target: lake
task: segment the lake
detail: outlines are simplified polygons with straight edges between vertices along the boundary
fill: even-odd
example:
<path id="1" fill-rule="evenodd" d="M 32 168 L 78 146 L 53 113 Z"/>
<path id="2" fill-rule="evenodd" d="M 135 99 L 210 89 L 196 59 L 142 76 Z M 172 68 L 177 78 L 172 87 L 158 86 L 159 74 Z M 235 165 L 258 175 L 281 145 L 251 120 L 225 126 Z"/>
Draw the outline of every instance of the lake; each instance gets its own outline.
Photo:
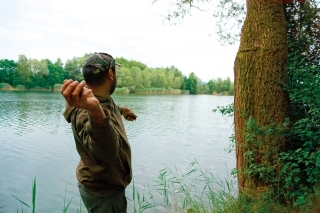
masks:
<path id="1" fill-rule="evenodd" d="M 11 212 L 17 212 L 22 206 L 12 195 L 16 196 L 20 199 L 31 205 L 32 181 L 36 178 L 37 187 L 36 208 L 37 212 L 45 213 L 60 212 L 63 208 L 64 199 L 72 201 L 68 212 L 75 212 L 80 205 L 80 198 L 76 184 L 75 169 L 79 161 L 79 157 L 76 151 L 70 124 L 65 121 L 62 115 L 65 103 L 60 93 L 40 92 L 22 92 L 0 91 L 0 172 L 0 206 L 6 206 L 0 211 Z M 142 191 L 146 186 L 153 187 L 160 171 L 166 167 L 175 168 L 184 172 L 188 170 L 188 165 L 196 160 L 201 168 L 210 171 L 220 178 L 228 176 L 236 164 L 235 153 L 226 151 L 230 143 L 229 138 L 233 131 L 233 118 L 222 115 L 211 111 L 218 106 L 225 106 L 233 102 L 233 96 L 189 95 L 129 95 L 112 95 L 116 104 L 126 106 L 132 109 L 138 116 L 137 120 L 133 122 L 123 120 L 132 149 L 132 161 L 135 188 Z M 128 197 L 132 195 L 132 184 L 125 190 Z"/>

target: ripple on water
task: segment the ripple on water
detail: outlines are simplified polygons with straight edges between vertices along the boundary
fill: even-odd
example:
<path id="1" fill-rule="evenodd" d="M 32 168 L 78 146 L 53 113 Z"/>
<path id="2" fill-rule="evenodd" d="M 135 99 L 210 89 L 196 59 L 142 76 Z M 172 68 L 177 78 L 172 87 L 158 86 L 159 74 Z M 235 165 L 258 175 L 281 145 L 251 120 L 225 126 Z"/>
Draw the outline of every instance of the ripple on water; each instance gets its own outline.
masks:
<path id="1" fill-rule="evenodd" d="M 59 94 L 53 93 L 36 93 L 30 92 L 18 93 L 12 92 L 4 93 L 0 92 L 2 97 L 0 107 L 0 167 L 1 171 L 0 192 L 8 206 L 12 206 L 11 194 L 18 194 L 22 200 L 30 200 L 31 187 L 33 178 L 37 178 L 38 211 L 45 213 L 61 209 L 65 191 L 67 199 L 73 197 L 72 208 L 71 212 L 76 210 L 79 194 L 76 184 L 75 169 L 79 160 L 70 126 L 63 118 L 62 113 L 65 104 Z M 230 98 L 209 96 L 180 96 L 124 95 L 114 97 L 115 102 L 120 105 L 129 106 L 138 116 L 137 121 L 133 122 L 124 121 L 127 133 L 132 149 L 132 161 L 135 186 L 142 190 L 149 186 L 154 189 L 161 170 L 167 168 L 176 169 L 182 172 L 187 172 L 189 164 L 195 160 L 199 163 L 202 169 L 207 169 L 219 175 L 227 172 L 225 165 L 231 170 L 235 164 L 234 153 L 227 154 L 224 150 L 228 146 L 229 138 L 232 132 L 232 118 L 228 119 L 217 113 L 213 113 L 212 109 L 219 105 L 226 105 L 231 103 Z M 128 189 L 128 193 L 132 195 L 132 184 Z M 12 212 L 17 209 L 13 208 L 5 211 Z"/>

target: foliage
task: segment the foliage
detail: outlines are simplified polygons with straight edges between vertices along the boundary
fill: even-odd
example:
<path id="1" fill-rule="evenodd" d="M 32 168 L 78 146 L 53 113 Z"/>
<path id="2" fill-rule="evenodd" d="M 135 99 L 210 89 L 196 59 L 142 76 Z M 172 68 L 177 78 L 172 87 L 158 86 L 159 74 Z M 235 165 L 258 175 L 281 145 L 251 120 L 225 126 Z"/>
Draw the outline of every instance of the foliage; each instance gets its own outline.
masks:
<path id="1" fill-rule="evenodd" d="M 10 87 L 11 86 L 7 83 L 0 83 L 0 89 L 9 89 Z"/>
<path id="2" fill-rule="evenodd" d="M 197 161 L 193 161 L 186 170 L 186 172 L 181 172 L 176 168 L 172 170 L 168 167 L 159 171 L 158 177 L 155 183 L 153 193 L 150 190 L 147 197 L 144 193 L 139 193 L 137 189 L 133 187 L 133 198 L 134 212 L 142 212 L 145 210 L 153 210 L 153 212 L 161 211 L 162 212 L 192 212 L 196 213 L 201 212 L 213 212 L 218 213 L 226 212 L 225 210 L 233 205 L 233 210 L 236 210 L 235 202 L 236 194 L 235 184 L 234 180 L 227 178 L 223 180 L 216 178 L 214 174 L 210 173 L 206 170 L 202 170 Z M 159 197 L 152 193 L 160 195 Z"/>
<path id="3" fill-rule="evenodd" d="M 282 172 L 284 179 L 285 187 L 293 189 L 291 193 L 288 194 L 288 198 L 296 205 L 300 206 L 308 201 L 308 195 L 315 193 L 314 187 L 319 184 L 318 178 L 320 174 L 320 154 L 319 150 L 320 144 L 320 121 L 319 119 L 320 111 L 319 107 L 320 103 L 320 81 L 318 80 L 320 76 L 320 28 L 319 2 L 311 0 L 301 4 L 297 3 L 293 4 L 286 4 L 285 10 L 288 33 L 287 34 L 289 46 L 289 62 L 288 66 L 289 82 L 289 86 L 287 90 L 289 93 L 293 111 L 292 127 L 286 136 L 290 139 L 290 143 L 287 148 L 287 152 L 282 153 L 280 160 L 285 163 Z"/>
<path id="4" fill-rule="evenodd" d="M 133 180 L 132 187 L 132 200 L 128 199 L 133 209 L 131 209 L 133 213 L 153 212 L 173 212 L 178 213 L 182 212 L 195 213 L 205 213 L 209 212 L 216 213 L 267 213 L 271 212 L 276 213 L 298 213 L 307 212 L 314 213 L 318 212 L 320 205 L 320 187 L 315 188 L 315 194 L 307 197 L 307 201 L 313 205 L 306 204 L 302 204 L 301 208 L 297 208 L 288 206 L 283 206 L 277 199 L 272 192 L 264 188 L 258 188 L 252 191 L 243 191 L 238 194 L 235 180 L 228 175 L 224 178 L 220 179 L 213 173 L 201 168 L 195 159 L 183 172 L 175 167 L 174 169 L 167 167 L 159 171 L 158 176 L 153 185 L 145 188 L 141 191 L 136 187 Z M 26 208 L 19 211 L 27 213 L 27 209 L 31 209 L 32 212 L 36 212 L 36 179 L 34 179 L 32 186 L 32 204 L 30 205 L 13 195 L 12 196 Z M 62 211 L 58 211 L 64 213 L 68 212 L 69 207 L 72 201 L 72 197 L 68 202 L 66 199 L 66 190 Z M 83 213 L 87 212 L 84 208 L 81 199 L 77 211 L 79 213 Z M 1 199 L 0 201 L 0 212 L 5 212 L 4 206 L 1 206 Z"/>
<path id="5" fill-rule="evenodd" d="M 233 81 L 232 83 L 229 77 L 226 77 L 228 78 L 224 80 L 221 78 L 211 79 L 207 84 L 209 88 L 209 93 L 214 94 L 223 94 L 234 95 L 234 90 Z"/>
<path id="6" fill-rule="evenodd" d="M 294 2 L 290 4 L 285 4 L 284 8 L 287 27 L 288 51 L 289 60 L 288 67 L 289 80 L 286 89 L 290 96 L 292 111 L 292 117 L 280 126 L 261 126 L 257 124 L 251 119 L 247 120 L 246 127 L 250 129 L 250 134 L 246 135 L 247 142 L 256 147 L 264 145 L 261 142 L 261 137 L 267 137 L 275 134 L 279 134 L 288 139 L 288 143 L 284 151 L 279 154 L 278 164 L 282 165 L 281 171 L 276 171 L 272 165 L 263 164 L 261 160 L 257 161 L 254 149 L 247 149 L 245 155 L 245 160 L 249 166 L 246 171 L 247 175 L 257 176 L 264 181 L 275 186 L 276 191 L 272 192 L 273 196 L 277 197 L 291 205 L 298 206 L 305 212 L 307 207 L 315 204 L 311 197 L 320 192 L 317 189 L 319 182 L 318 178 L 320 174 L 320 137 L 319 120 L 320 112 L 319 108 L 320 102 L 320 84 L 319 80 L 320 68 L 320 30 L 319 2 L 311 0 L 304 3 Z M 228 106 L 226 107 L 219 107 L 213 110 L 226 115 L 233 116 L 233 107 Z M 272 156 L 272 152 L 267 154 Z"/>
<path id="7" fill-rule="evenodd" d="M 132 184 L 133 184 L 132 189 L 133 187 L 132 194 L 133 212 L 134 213 L 141 213 L 148 209 L 154 208 L 156 206 L 154 202 L 153 196 L 149 191 L 149 196 L 147 199 L 144 195 L 144 190 L 142 193 L 138 193 L 140 192 L 135 188 L 134 180 Z"/>
<path id="8" fill-rule="evenodd" d="M 280 127 L 268 126 L 262 127 L 257 124 L 251 119 L 247 120 L 246 127 L 250 129 L 250 134 L 246 136 L 247 142 L 257 147 L 262 145 L 260 142 L 262 137 L 267 137 L 274 134 L 280 134 L 289 140 L 286 149 L 279 155 L 278 164 L 282 165 L 281 171 L 275 171 L 273 166 L 264 164 L 256 161 L 255 157 L 254 149 L 246 150 L 245 159 L 249 165 L 246 173 L 249 175 L 257 176 L 270 184 L 274 184 L 279 192 L 274 192 L 276 196 L 282 200 L 299 207 L 311 205 L 309 197 L 316 194 L 315 188 L 319 183 L 318 178 L 320 174 L 320 137 L 319 120 L 320 112 L 319 108 L 320 102 L 320 84 L 319 80 L 320 68 L 319 48 L 320 36 L 319 28 L 320 20 L 317 4 L 312 0 L 304 4 L 297 4 L 299 3 L 285 5 L 287 28 L 288 32 L 287 34 L 289 46 L 289 61 L 288 65 L 289 83 L 286 89 L 289 94 L 293 113 L 290 123 L 290 127 L 285 131 L 285 123 Z M 232 115 L 233 109 L 229 106 L 215 109 L 215 111 L 219 111 L 223 114 Z"/>
<path id="9" fill-rule="evenodd" d="M 197 94 L 199 90 L 198 86 L 200 82 L 200 80 L 193 72 L 189 74 L 189 78 L 187 79 L 186 88 L 186 89 L 190 91 L 190 94 Z"/>
<path id="10" fill-rule="evenodd" d="M 31 90 L 37 88 L 44 88 L 51 89 L 51 91 L 57 90 L 56 85 L 60 85 L 64 79 L 71 79 L 79 81 L 83 81 L 83 77 L 81 73 L 81 68 L 85 59 L 89 54 L 85 54 L 81 57 L 74 57 L 66 61 L 64 66 L 59 57 L 54 63 L 47 59 L 43 60 L 29 59 L 24 55 L 20 55 L 17 62 L 11 61 L 6 59 L 0 60 L 0 83 L 6 83 L 15 87 L 15 88 L 20 85 L 27 89 Z M 127 89 L 117 91 L 132 92 L 147 88 L 159 88 L 172 89 L 189 90 L 191 94 L 203 93 L 208 94 L 212 93 L 207 85 L 201 82 L 201 80 L 193 73 L 190 74 L 188 78 L 177 68 L 175 66 L 160 68 L 150 68 L 146 65 L 138 61 L 126 59 L 122 57 L 115 60 L 122 65 L 116 69 L 117 73 L 117 88 L 125 88 Z M 228 88 L 224 87 L 225 94 L 233 95 L 232 89 L 233 85 L 228 77 L 227 81 L 220 79 L 224 82 L 230 82 L 225 84 Z"/>
<path id="11" fill-rule="evenodd" d="M 226 106 L 217 106 L 217 108 L 212 110 L 213 112 L 217 112 L 217 111 L 221 113 L 223 115 L 225 115 L 229 117 L 233 117 L 234 113 L 234 104 L 233 103 Z"/>
<path id="12" fill-rule="evenodd" d="M 14 71 L 17 65 L 13 60 L 3 59 L 1 59 L 0 62 L 0 83 L 7 83 L 11 85 L 13 84 L 13 77 Z"/>
<path id="13" fill-rule="evenodd" d="M 274 196 L 273 192 L 265 188 L 258 188 L 252 191 L 245 190 L 240 193 L 237 192 L 235 180 L 228 176 L 223 179 L 219 179 L 212 173 L 202 169 L 198 163 L 194 160 L 184 172 L 181 171 L 176 168 L 172 169 L 167 167 L 159 171 L 158 177 L 154 186 L 154 192 L 149 191 L 145 196 L 145 188 L 141 194 L 137 188 L 133 188 L 133 194 L 134 200 L 132 200 L 134 207 L 134 212 L 158 212 L 157 210 L 164 212 L 173 212 L 178 213 L 182 212 L 195 213 L 204 213 L 208 212 L 217 213 L 267 213 L 271 212 L 276 213 L 290 213 L 313 212 L 318 212 L 319 204 L 307 205 L 303 205 L 299 208 L 288 206 L 283 206 L 281 202 Z M 320 200 L 320 199 L 312 196 L 307 198 L 310 201 Z M 158 197 L 153 193 L 157 193 L 161 197 Z M 319 188 L 316 193 L 320 193 Z M 150 185 L 149 190 L 151 190 Z"/>
<path id="14" fill-rule="evenodd" d="M 84 64 L 85 57 L 75 57 L 71 59 L 69 59 L 67 60 L 64 67 L 65 71 L 68 73 L 68 78 L 73 79 L 78 81 L 82 81 L 83 79 L 83 77 L 81 73 L 81 69 L 83 62 Z"/>

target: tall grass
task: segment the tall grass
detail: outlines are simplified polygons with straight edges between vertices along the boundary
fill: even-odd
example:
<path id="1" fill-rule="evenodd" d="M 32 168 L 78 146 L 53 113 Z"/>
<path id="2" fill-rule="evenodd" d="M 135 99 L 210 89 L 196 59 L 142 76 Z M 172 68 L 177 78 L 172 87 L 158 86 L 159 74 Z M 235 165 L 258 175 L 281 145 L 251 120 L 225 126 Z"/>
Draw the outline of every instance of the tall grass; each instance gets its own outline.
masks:
<path id="1" fill-rule="evenodd" d="M 32 208 L 32 213 L 35 213 L 36 193 L 36 178 L 34 178 L 34 180 L 32 184 L 32 204 L 31 206 L 33 207 L 31 207 L 25 202 L 15 196 L 16 195 L 10 194 L 16 199 L 22 204 L 26 207 L 30 208 L 31 210 Z M 22 209 L 21 211 L 22 213 L 27 211 Z M 18 213 L 18 210 L 17 211 Z"/>
<path id="2" fill-rule="evenodd" d="M 150 212 L 156 212 L 179 213 L 186 212 L 190 213 L 225 212 L 226 208 L 233 203 L 235 204 L 237 195 L 235 180 L 231 178 L 226 178 L 221 180 L 211 173 L 207 171 L 202 170 L 196 161 L 191 163 L 185 172 L 181 172 L 175 167 L 173 170 L 168 167 L 160 171 L 152 189 L 148 186 L 148 193 L 146 196 L 144 191 L 139 193 L 133 182 L 133 198 L 132 202 L 134 207 L 133 212 L 135 213 Z"/>
<path id="3" fill-rule="evenodd" d="M 128 199 L 134 208 L 127 213 L 155 213 L 159 212 L 174 213 L 272 213 L 303 213 L 307 212 L 314 213 L 319 213 L 320 203 L 320 187 L 315 195 L 311 195 L 309 204 L 299 208 L 293 208 L 284 206 L 277 201 L 273 199 L 273 195 L 265 189 L 259 188 L 253 191 L 243 191 L 239 195 L 237 190 L 236 179 L 227 174 L 225 178 L 220 179 L 213 173 L 209 171 L 201 169 L 200 165 L 194 160 L 184 172 L 179 171 L 176 167 L 172 169 L 168 167 L 160 171 L 154 185 L 145 187 L 142 191 L 138 189 L 133 180 L 132 185 L 132 200 Z M 36 209 L 36 177 L 32 185 L 32 195 L 31 204 L 29 205 L 14 195 L 12 195 L 18 202 L 22 204 L 22 208 L 20 212 L 25 213 L 29 210 L 34 213 Z M 67 212 L 72 201 L 72 197 L 68 202 L 65 195 L 62 212 L 65 213 Z M 87 213 L 80 199 L 79 207 L 76 213 Z M 0 213 L 4 213 L 4 206 L 0 202 Z M 17 213 L 20 213 L 18 208 Z"/>
<path id="4" fill-rule="evenodd" d="M 198 163 L 195 161 L 189 165 L 185 173 L 180 171 L 176 168 L 172 169 L 168 167 L 160 171 L 154 186 L 153 193 L 150 193 L 151 189 L 149 187 L 149 195 L 145 196 L 144 193 L 139 193 L 137 189 L 133 188 L 134 193 L 139 194 L 140 198 L 132 199 L 137 207 L 143 202 L 145 208 L 135 208 L 135 213 L 148 212 L 159 212 L 158 211 L 169 213 L 320 213 L 320 187 L 318 195 L 311 196 L 309 206 L 297 207 L 286 206 L 275 200 L 273 194 L 262 188 L 258 188 L 253 191 L 243 191 L 239 195 L 237 188 L 236 179 L 227 174 L 225 178 L 220 179 L 213 173 L 209 171 L 201 169 Z M 158 194 L 161 198 L 155 199 L 154 193 Z"/>
<path id="5" fill-rule="evenodd" d="M 36 178 L 34 178 L 32 185 L 32 194 L 31 205 L 28 205 L 28 204 L 17 197 L 15 195 L 11 194 L 22 206 L 21 213 L 25 213 L 27 212 L 27 208 L 31 209 L 31 212 L 33 213 L 37 212 L 35 211 L 36 209 Z M 72 197 L 67 203 L 66 200 L 66 192 L 65 190 L 65 195 L 64 202 L 63 206 L 62 213 L 66 213 L 71 203 L 72 199 Z M 17 213 L 19 212 L 19 208 L 17 211 Z M 23 208 L 24 206 L 25 208 L 24 210 Z M 81 205 L 80 208 L 81 210 Z M 83 211 L 79 212 L 80 213 Z"/>
<path id="6" fill-rule="evenodd" d="M 134 181 L 133 180 L 132 200 L 128 199 L 133 203 L 133 213 L 141 213 L 149 209 L 152 209 L 156 206 L 154 202 L 154 198 L 150 191 L 149 192 L 149 197 L 147 198 L 145 197 L 144 192 L 144 190 L 142 193 L 138 191 L 135 187 Z"/>
<path id="7" fill-rule="evenodd" d="M 158 180 L 156 181 L 157 191 L 162 198 L 161 205 L 165 208 L 166 212 L 223 212 L 225 204 L 235 200 L 237 192 L 233 179 L 219 179 L 214 175 L 207 171 L 203 171 L 195 160 L 189 166 L 185 172 L 181 172 L 176 168 L 173 170 L 169 168 L 161 170 L 158 176 Z"/>
<path id="8" fill-rule="evenodd" d="M 69 208 L 70 205 L 73 198 L 72 197 L 66 205 L 66 189 L 65 192 L 64 203 L 62 213 L 66 213 L 68 208 Z"/>

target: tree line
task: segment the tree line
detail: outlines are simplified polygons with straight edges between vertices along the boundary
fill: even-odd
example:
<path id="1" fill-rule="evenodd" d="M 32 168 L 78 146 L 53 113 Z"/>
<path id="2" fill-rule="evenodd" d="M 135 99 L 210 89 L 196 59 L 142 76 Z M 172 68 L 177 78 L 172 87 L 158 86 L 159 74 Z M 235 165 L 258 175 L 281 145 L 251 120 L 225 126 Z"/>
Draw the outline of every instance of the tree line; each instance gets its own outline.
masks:
<path id="1" fill-rule="evenodd" d="M 117 86 L 119 88 L 126 88 L 133 92 L 138 89 L 153 88 L 160 88 L 173 89 L 188 90 L 190 94 L 218 94 L 233 95 L 233 83 L 230 78 L 224 79 L 220 78 L 212 79 L 208 82 L 203 82 L 194 72 L 190 73 L 188 77 L 183 74 L 179 69 L 174 66 L 161 68 L 151 68 L 141 62 L 134 60 L 130 60 L 120 57 L 115 60 L 122 65 L 117 68 L 118 81 Z M 73 57 L 72 59 L 68 59 L 64 65 L 59 57 L 54 63 L 48 59 L 43 59 L 39 60 L 35 59 L 29 59 L 24 55 L 19 55 L 18 60 L 0 59 L 0 83 L 6 83 L 14 87 L 24 87 L 25 89 L 42 88 L 50 88 L 53 90 L 55 84 L 61 84 L 64 79 L 72 79 L 82 81 L 83 77 L 81 73 L 81 68 L 84 61 L 90 54 L 85 54 L 81 57 Z"/>

